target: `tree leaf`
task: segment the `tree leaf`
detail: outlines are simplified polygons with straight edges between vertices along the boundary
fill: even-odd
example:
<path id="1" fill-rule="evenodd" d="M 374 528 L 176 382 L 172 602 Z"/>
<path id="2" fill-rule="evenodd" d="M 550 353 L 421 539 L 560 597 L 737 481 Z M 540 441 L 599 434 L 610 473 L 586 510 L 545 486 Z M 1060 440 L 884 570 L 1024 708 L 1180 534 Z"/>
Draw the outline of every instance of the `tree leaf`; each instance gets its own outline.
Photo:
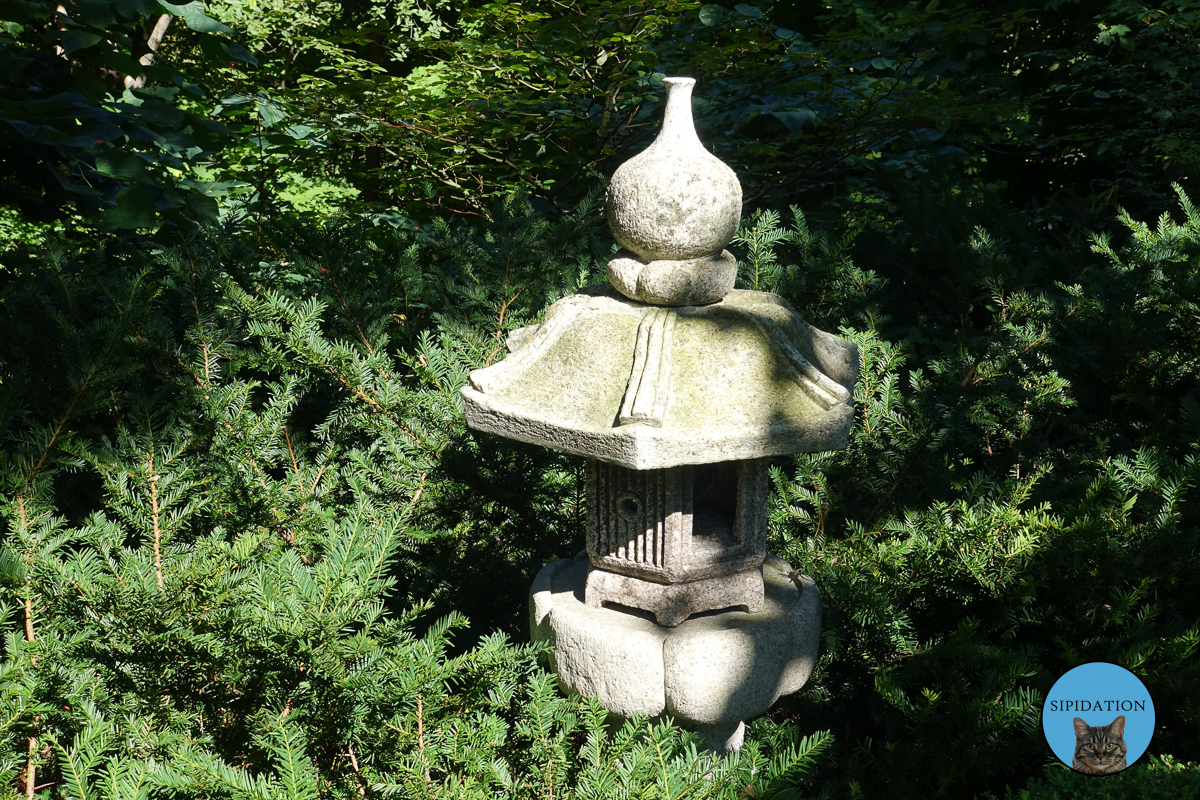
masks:
<path id="1" fill-rule="evenodd" d="M 255 100 L 257 110 L 261 117 L 264 127 L 271 127 L 285 119 L 286 115 L 278 103 L 270 98 L 264 97 L 257 97 Z"/>
<path id="2" fill-rule="evenodd" d="M 775 111 L 769 112 L 769 116 L 773 117 L 784 123 L 790 131 L 795 132 L 799 131 L 806 122 L 817 118 L 816 112 L 806 109 L 801 110 L 787 111 Z"/>
<path id="3" fill-rule="evenodd" d="M 172 104 L 158 98 L 147 98 L 138 108 L 139 115 L 150 124 L 166 128 L 175 128 L 182 124 L 185 116 L 183 111 Z"/>
<path id="4" fill-rule="evenodd" d="M 217 201 L 213 198 L 193 190 L 186 195 L 186 203 L 193 216 L 210 225 L 216 225 L 219 221 L 219 207 Z"/>
<path id="5" fill-rule="evenodd" d="M 75 30 L 68 30 L 62 32 L 59 38 L 64 51 L 69 54 L 91 46 L 99 42 L 103 37 L 98 34 L 85 31 Z"/>
<path id="6" fill-rule="evenodd" d="M 120 179 L 152 184 L 153 180 L 146 169 L 145 162 L 135 154 L 122 150 L 114 148 L 97 155 L 96 160 L 96 171 L 105 176 Z"/>
<path id="7" fill-rule="evenodd" d="M 910 138 L 916 141 L 936 141 L 941 139 L 945 136 L 943 132 L 934 128 L 923 128 L 910 131 Z"/>
<path id="8" fill-rule="evenodd" d="M 700 21 L 706 26 L 714 26 L 726 13 L 724 8 L 718 5 L 713 4 L 709 4 L 704 6 L 700 9 L 699 16 Z"/>
<path id="9" fill-rule="evenodd" d="M 160 5 L 169 13 L 181 18 L 188 27 L 200 33 L 217 33 L 234 34 L 234 30 L 205 14 L 203 1 L 195 0 L 184 5 L 176 5 L 160 0 Z"/>
<path id="10" fill-rule="evenodd" d="M 253 66 L 257 66 L 258 62 L 255 56 L 238 42 L 233 41 L 221 40 L 221 47 L 231 58 Z"/>
<path id="11" fill-rule="evenodd" d="M 138 187 L 129 187 L 116 194 L 116 207 L 104 213 L 104 222 L 106 226 L 121 229 L 152 228 L 156 222 L 156 207 L 153 199 L 147 191 Z"/>

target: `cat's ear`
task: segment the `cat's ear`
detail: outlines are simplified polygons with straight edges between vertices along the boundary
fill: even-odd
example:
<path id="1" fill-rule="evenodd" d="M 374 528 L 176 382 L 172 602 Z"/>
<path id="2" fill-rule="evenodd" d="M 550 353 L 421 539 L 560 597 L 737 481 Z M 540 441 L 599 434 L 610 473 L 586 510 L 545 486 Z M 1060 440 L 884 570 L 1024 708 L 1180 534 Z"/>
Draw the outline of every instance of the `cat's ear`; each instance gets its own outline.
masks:
<path id="1" fill-rule="evenodd" d="M 1108 726 L 1110 734 L 1119 738 L 1124 736 L 1123 735 L 1126 719 L 1124 715 L 1120 715 Z"/>
<path id="2" fill-rule="evenodd" d="M 1075 717 L 1073 721 L 1075 732 L 1077 738 L 1082 738 L 1088 735 L 1090 731 L 1090 727 L 1082 718 Z"/>

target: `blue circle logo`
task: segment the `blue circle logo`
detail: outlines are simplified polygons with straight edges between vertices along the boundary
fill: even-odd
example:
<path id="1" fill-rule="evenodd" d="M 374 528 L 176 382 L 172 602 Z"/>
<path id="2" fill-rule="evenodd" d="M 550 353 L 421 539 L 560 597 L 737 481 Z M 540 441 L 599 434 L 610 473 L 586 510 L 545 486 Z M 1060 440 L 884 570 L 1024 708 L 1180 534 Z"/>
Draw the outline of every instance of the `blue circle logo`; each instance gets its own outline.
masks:
<path id="1" fill-rule="evenodd" d="M 1146 750 L 1153 736 L 1155 715 L 1152 699 L 1142 681 L 1128 669 L 1106 662 L 1094 662 L 1075 667 L 1058 679 L 1047 696 L 1042 708 L 1042 727 L 1048 744 L 1058 758 L 1078 772 L 1093 775 L 1114 774 L 1133 764 Z"/>

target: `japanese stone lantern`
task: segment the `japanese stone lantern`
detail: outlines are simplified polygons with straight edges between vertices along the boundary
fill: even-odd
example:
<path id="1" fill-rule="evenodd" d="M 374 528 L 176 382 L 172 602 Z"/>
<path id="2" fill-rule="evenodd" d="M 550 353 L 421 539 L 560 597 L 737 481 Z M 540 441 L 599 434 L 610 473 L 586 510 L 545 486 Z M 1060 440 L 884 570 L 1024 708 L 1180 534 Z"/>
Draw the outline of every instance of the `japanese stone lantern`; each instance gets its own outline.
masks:
<path id="1" fill-rule="evenodd" d="M 587 458 L 587 555 L 551 563 L 535 579 L 531 612 L 534 638 L 552 641 L 554 666 L 565 690 L 598 696 L 617 715 L 670 713 L 701 731 L 715 750 L 740 747 L 743 719 L 760 714 L 780 695 L 796 690 L 807 680 L 816 652 L 821 602 L 815 584 L 765 552 L 769 457 L 845 447 L 859 357 L 853 344 L 807 325 L 783 299 L 770 293 L 734 290 L 738 263 L 725 247 L 738 229 L 741 189 L 734 172 L 703 148 L 691 123 L 691 78 L 669 78 L 664 127 L 653 145 L 618 169 L 609 186 L 607 207 L 610 228 L 622 248 L 608 264 L 609 286 L 591 286 L 552 305 L 540 323 L 510 334 L 506 359 L 472 374 L 462 394 L 470 427 L 575 453 Z"/>

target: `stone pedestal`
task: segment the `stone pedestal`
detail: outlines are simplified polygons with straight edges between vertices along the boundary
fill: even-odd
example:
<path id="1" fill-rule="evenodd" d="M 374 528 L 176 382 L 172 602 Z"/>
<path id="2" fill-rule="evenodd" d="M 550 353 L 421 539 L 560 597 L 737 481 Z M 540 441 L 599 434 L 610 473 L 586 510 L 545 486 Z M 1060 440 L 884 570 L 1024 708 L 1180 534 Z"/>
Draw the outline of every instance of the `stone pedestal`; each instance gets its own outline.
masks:
<path id="1" fill-rule="evenodd" d="M 809 678 L 818 651 L 821 609 L 819 592 L 810 578 L 794 573 L 786 562 L 769 555 L 763 565 L 764 605 L 757 614 L 734 611 L 696 616 L 672 628 L 656 624 L 652 619 L 624 610 L 589 607 L 584 600 L 589 563 L 585 552 L 578 559 L 553 561 L 541 570 L 531 588 L 530 602 L 532 639 L 552 644 L 552 666 L 565 692 L 599 697 L 606 709 L 619 716 L 670 714 L 685 726 L 698 731 L 715 752 L 728 752 L 741 747 L 745 720 L 761 715 L 781 696 L 798 691 Z"/>

